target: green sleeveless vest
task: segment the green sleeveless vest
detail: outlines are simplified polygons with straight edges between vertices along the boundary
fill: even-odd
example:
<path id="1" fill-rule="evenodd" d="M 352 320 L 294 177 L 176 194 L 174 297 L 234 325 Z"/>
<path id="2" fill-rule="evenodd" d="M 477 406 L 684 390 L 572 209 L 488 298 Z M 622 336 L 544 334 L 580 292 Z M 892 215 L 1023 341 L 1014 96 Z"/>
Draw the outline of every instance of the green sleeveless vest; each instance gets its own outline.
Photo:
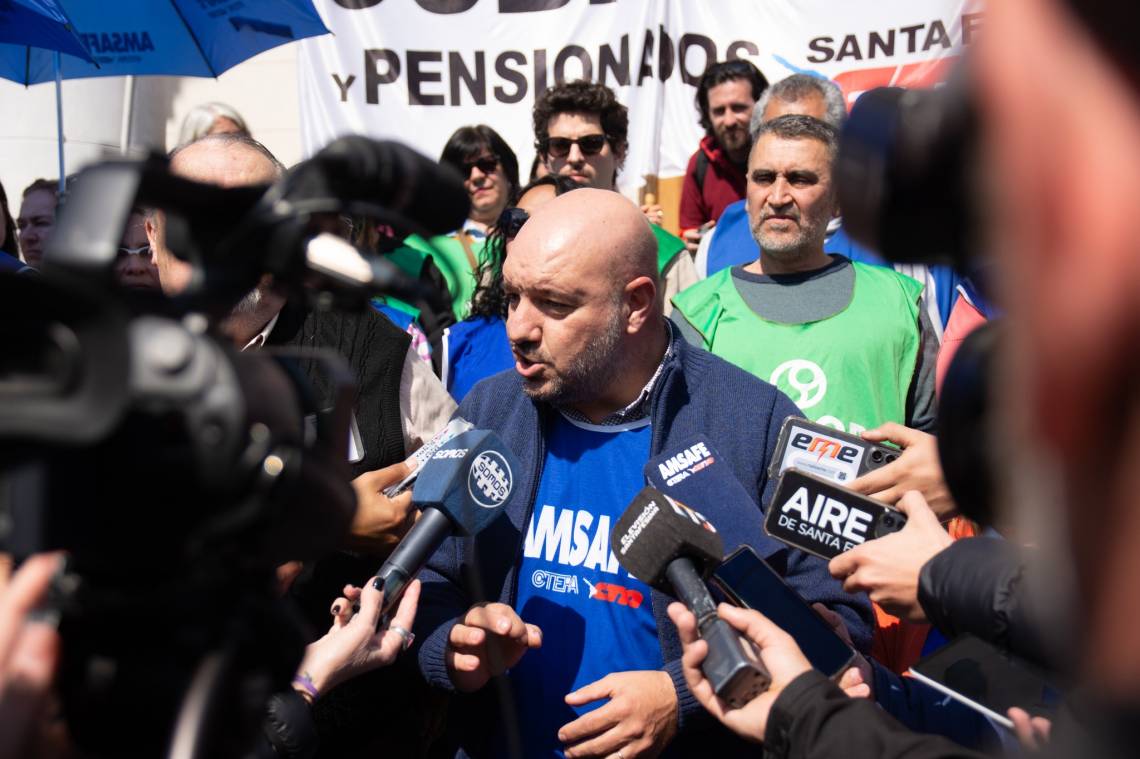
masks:
<path id="1" fill-rule="evenodd" d="M 906 401 L 919 349 L 918 304 L 923 285 L 888 268 L 853 263 L 855 270 L 854 292 L 850 304 L 836 315 L 814 322 L 795 324 L 772 322 L 757 315 L 740 295 L 732 278 L 732 268 L 726 268 L 672 298 L 677 311 L 703 336 L 706 349 L 774 385 L 787 394 L 809 419 L 855 434 L 888 421 L 906 423 Z"/>
<path id="2" fill-rule="evenodd" d="M 686 249 L 684 240 L 672 234 L 657 224 L 649 224 L 657 242 L 658 250 L 658 261 L 659 273 L 663 273 L 678 254 Z"/>
<path id="3" fill-rule="evenodd" d="M 404 240 L 403 246 L 387 254 L 388 259 L 411 277 L 418 278 L 425 259 L 430 255 L 446 281 L 452 300 L 452 307 L 457 319 L 461 320 L 467 316 L 475 287 L 475 273 L 471 268 L 466 252 L 458 238 L 450 236 L 437 236 L 426 240 L 418 235 L 411 235 Z M 471 240 L 472 251 L 479 263 L 483 261 L 483 240 Z"/>

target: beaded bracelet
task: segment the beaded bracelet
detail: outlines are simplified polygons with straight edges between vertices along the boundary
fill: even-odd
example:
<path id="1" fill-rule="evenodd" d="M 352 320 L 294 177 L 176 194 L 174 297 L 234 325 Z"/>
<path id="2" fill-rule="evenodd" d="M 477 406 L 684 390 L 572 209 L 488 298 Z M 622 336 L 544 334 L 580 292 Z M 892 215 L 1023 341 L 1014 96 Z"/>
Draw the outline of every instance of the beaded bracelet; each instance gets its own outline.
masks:
<path id="1" fill-rule="evenodd" d="M 319 692 L 307 671 L 295 676 L 292 681 L 293 685 L 301 687 L 311 697 L 311 701 L 314 702 L 319 698 Z"/>

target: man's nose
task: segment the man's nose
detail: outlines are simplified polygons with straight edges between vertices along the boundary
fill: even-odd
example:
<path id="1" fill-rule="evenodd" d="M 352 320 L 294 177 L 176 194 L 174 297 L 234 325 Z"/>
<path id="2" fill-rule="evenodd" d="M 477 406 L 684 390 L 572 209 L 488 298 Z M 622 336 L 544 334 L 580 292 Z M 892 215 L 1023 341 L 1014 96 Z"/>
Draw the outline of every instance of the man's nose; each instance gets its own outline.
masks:
<path id="1" fill-rule="evenodd" d="M 506 327 L 508 339 L 513 343 L 539 342 L 541 338 L 541 313 L 527 298 L 520 298 L 508 312 Z"/>
<path id="2" fill-rule="evenodd" d="M 786 180 L 782 177 L 777 177 L 770 187 L 767 202 L 770 206 L 777 207 L 787 206 L 793 201 L 789 191 L 790 187 Z"/>
<path id="3" fill-rule="evenodd" d="M 145 261 L 142 255 L 125 255 L 123 263 L 123 268 L 126 273 L 137 274 L 145 273 L 146 269 L 146 264 L 150 261 Z"/>
<path id="4" fill-rule="evenodd" d="M 567 162 L 573 164 L 581 164 L 585 162 L 585 155 L 577 141 L 571 144 L 569 152 L 567 156 Z"/>

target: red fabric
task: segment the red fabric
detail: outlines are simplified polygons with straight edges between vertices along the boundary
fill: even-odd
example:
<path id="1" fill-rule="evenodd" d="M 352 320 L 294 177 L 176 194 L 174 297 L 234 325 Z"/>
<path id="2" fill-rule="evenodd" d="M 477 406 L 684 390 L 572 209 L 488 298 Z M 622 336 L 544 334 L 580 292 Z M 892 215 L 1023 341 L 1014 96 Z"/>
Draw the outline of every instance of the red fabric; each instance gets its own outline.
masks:
<path id="1" fill-rule="evenodd" d="M 985 316 L 964 297 L 959 296 L 956 301 L 944 330 L 943 341 L 936 360 L 936 395 L 940 395 L 941 389 L 946 371 L 952 359 L 963 340 L 973 331 L 986 322 Z"/>
<path id="2" fill-rule="evenodd" d="M 705 136 L 701 141 L 698 151 L 691 156 L 683 182 L 679 217 L 681 230 L 698 228 L 708 221 L 719 219 L 726 206 L 743 198 L 746 190 L 746 179 L 741 170 L 730 161 L 714 138 Z M 698 188 L 696 180 L 697 157 L 702 150 L 709 159 L 702 187 Z"/>

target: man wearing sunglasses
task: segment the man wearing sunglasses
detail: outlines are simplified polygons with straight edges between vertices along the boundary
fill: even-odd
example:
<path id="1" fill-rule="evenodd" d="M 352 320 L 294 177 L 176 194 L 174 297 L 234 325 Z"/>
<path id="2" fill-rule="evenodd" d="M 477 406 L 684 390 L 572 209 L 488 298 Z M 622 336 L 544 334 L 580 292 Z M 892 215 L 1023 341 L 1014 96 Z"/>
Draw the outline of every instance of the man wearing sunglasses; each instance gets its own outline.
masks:
<path id="1" fill-rule="evenodd" d="M 536 102 L 533 112 L 533 121 L 537 151 L 551 173 L 568 177 L 581 186 L 616 191 L 616 178 L 628 152 L 628 109 L 618 101 L 613 91 L 602 84 L 580 80 L 556 85 L 548 89 Z M 671 296 L 699 280 L 692 258 L 686 251 L 684 241 L 661 228 L 663 213 L 658 205 L 646 205 L 641 208 L 650 222 L 657 244 L 659 272 L 663 280 L 666 315 L 671 311 Z"/>

